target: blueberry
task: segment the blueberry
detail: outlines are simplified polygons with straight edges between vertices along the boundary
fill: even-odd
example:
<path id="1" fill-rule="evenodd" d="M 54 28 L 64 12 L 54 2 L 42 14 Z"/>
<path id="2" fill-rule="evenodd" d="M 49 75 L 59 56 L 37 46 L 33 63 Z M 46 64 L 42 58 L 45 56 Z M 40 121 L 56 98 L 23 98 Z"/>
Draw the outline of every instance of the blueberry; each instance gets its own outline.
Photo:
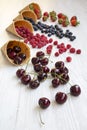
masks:
<path id="1" fill-rule="evenodd" d="M 33 26 L 35 32 L 36 30 L 37 32 L 38 28 L 37 26 Z"/>
<path id="2" fill-rule="evenodd" d="M 70 41 L 73 41 L 77 38 L 75 36 L 71 36 L 70 39 Z"/>
<path id="3" fill-rule="evenodd" d="M 49 37 L 53 34 L 49 33 L 48 36 Z"/>

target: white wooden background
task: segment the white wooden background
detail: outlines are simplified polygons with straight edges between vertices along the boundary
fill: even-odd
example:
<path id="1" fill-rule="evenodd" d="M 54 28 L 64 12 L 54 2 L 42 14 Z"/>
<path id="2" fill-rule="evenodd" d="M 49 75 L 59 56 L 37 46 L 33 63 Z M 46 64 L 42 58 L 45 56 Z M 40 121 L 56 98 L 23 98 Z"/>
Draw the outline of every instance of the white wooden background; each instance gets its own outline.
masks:
<path id="1" fill-rule="evenodd" d="M 69 28 L 77 37 L 77 38 L 74 42 L 70 43 L 70 41 L 66 39 L 59 40 L 59 43 L 63 42 L 72 44 L 72 46 L 77 48 L 81 48 L 83 54 L 79 55 L 71 55 L 73 59 L 71 63 L 65 63 L 65 65 L 69 68 L 70 72 L 71 83 L 74 84 L 79 84 L 81 87 L 82 92 L 80 96 L 76 98 L 74 97 L 69 96 L 67 102 L 63 105 L 58 105 L 54 103 L 54 97 L 57 91 L 61 91 L 68 92 L 70 86 L 67 84 L 66 86 L 57 88 L 58 89 L 52 89 L 50 86 L 50 81 L 47 80 L 46 82 L 42 83 L 38 89 L 34 90 L 27 89 L 24 85 L 22 85 L 15 75 L 16 71 L 19 67 L 12 66 L 0 52 L 0 130 L 87 130 L 87 0 L 34 0 L 39 3 L 42 9 L 42 11 L 51 11 L 53 10 L 58 12 L 62 12 L 66 14 L 70 17 L 74 15 L 77 15 L 78 19 L 79 19 L 81 24 L 77 27 L 76 28 L 70 27 Z M 9 40 L 13 39 L 17 39 L 16 37 L 12 35 L 7 33 L 4 29 L 12 22 L 13 18 L 17 16 L 19 11 L 25 6 L 30 3 L 33 2 L 32 0 L 0 0 L 0 47 L 1 47 Z M 38 99 L 43 96 L 47 97 L 51 100 L 51 104 L 49 108 L 46 110 L 39 110 L 38 106 Z M 54 59 L 54 56 L 51 57 L 54 62 L 58 60 L 62 60 L 65 61 L 65 58 L 68 54 L 69 53 L 66 53 L 59 57 Z M 45 124 L 44 127 L 40 125 L 39 111 L 40 111 L 43 120 Z M 31 48 L 31 55 L 33 56 L 37 50 L 32 50 Z M 30 69 L 29 66 L 28 69 Z"/>

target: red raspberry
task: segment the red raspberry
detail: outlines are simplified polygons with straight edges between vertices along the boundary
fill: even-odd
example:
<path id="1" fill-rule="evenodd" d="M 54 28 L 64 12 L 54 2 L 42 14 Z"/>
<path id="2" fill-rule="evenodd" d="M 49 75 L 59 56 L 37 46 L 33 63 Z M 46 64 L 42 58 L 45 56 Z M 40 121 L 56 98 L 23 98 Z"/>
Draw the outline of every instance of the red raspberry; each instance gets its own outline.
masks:
<path id="1" fill-rule="evenodd" d="M 81 54 L 81 49 L 77 49 L 76 52 L 76 54 Z"/>
<path id="2" fill-rule="evenodd" d="M 66 48 L 69 49 L 71 48 L 71 45 L 69 44 L 67 44 Z"/>
<path id="3" fill-rule="evenodd" d="M 59 56 L 59 52 L 55 52 L 55 54 L 54 54 L 56 57 Z"/>
<path id="4" fill-rule="evenodd" d="M 54 41 L 53 45 L 54 43 L 54 45 L 58 45 L 58 41 Z"/>
<path id="5" fill-rule="evenodd" d="M 69 62 L 73 61 L 72 60 L 72 59 L 69 55 L 67 58 L 66 56 L 66 61 Z"/>
<path id="6" fill-rule="evenodd" d="M 53 39 L 51 37 L 49 40 L 49 43 L 52 43 L 53 41 Z"/>
<path id="7" fill-rule="evenodd" d="M 70 53 L 75 53 L 76 49 L 75 51 L 75 48 L 70 48 Z"/>

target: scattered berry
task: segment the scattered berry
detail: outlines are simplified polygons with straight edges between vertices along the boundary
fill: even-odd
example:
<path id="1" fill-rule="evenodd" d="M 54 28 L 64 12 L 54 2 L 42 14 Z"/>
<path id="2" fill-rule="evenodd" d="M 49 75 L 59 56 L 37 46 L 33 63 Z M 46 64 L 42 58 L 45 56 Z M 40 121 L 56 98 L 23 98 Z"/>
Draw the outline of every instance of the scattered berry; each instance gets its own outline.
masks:
<path id="1" fill-rule="evenodd" d="M 75 48 L 70 48 L 69 52 L 70 50 L 70 53 L 75 53 L 76 49 L 75 51 Z"/>
<path id="2" fill-rule="evenodd" d="M 74 96 L 79 96 L 81 92 L 81 90 L 79 86 L 78 85 L 75 85 L 71 86 L 70 90 L 70 94 Z"/>
<path id="3" fill-rule="evenodd" d="M 58 104 L 64 104 L 65 103 L 67 99 L 67 95 L 66 94 L 62 92 L 58 92 L 55 96 L 55 99 Z"/>
<path id="4" fill-rule="evenodd" d="M 48 108 L 50 105 L 50 100 L 48 99 L 49 98 L 43 97 L 39 99 L 38 103 L 41 108 L 44 109 Z"/>
<path id="5" fill-rule="evenodd" d="M 72 59 L 69 55 L 67 58 L 66 56 L 66 61 L 69 62 L 73 61 L 72 60 Z"/>
<path id="6" fill-rule="evenodd" d="M 76 52 L 76 54 L 81 54 L 81 49 L 77 49 Z"/>

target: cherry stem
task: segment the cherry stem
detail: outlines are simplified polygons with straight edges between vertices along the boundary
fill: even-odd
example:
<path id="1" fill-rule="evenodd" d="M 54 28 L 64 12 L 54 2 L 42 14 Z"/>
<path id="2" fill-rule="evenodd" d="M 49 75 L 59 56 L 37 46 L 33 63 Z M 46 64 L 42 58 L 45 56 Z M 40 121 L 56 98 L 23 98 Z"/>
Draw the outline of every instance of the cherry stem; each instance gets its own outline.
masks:
<path id="1" fill-rule="evenodd" d="M 63 81 L 67 82 L 65 79 L 61 77 L 62 76 L 57 74 L 58 78 L 63 80 Z M 71 87 L 72 85 L 70 84 L 72 83 L 68 82 L 70 85 Z"/>
<path id="2" fill-rule="evenodd" d="M 42 119 L 41 114 L 39 109 L 39 115 L 41 124 L 44 125 L 46 124 L 42 121 Z"/>
<path id="3" fill-rule="evenodd" d="M 29 59 L 26 65 L 25 70 L 26 71 L 27 70 L 30 59 Z"/>

